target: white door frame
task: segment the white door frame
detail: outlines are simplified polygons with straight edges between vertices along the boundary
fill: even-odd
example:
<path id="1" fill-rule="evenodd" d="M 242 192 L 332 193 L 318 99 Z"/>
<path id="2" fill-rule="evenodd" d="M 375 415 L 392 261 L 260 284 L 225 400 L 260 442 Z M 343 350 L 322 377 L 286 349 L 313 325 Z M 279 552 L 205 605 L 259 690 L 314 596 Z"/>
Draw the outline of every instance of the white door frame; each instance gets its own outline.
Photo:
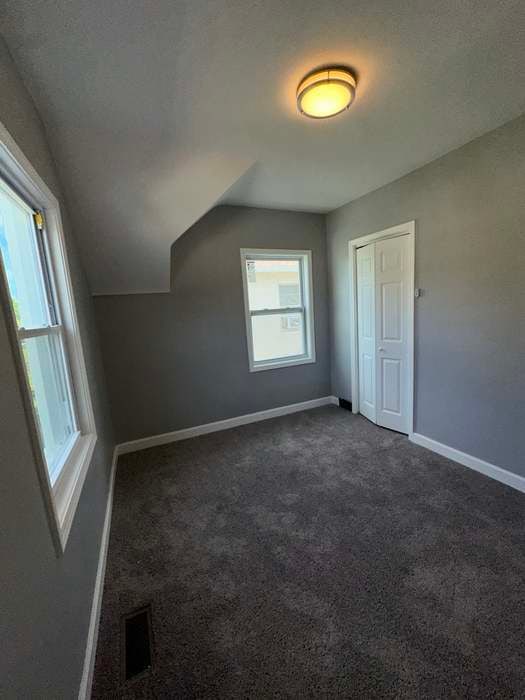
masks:
<path id="1" fill-rule="evenodd" d="M 409 436 L 413 434 L 414 414 L 414 299 L 415 267 L 415 220 L 394 226 L 384 230 L 360 237 L 349 241 L 350 312 L 351 397 L 352 403 L 352 413 L 359 414 L 359 384 L 357 310 L 357 282 L 356 253 L 358 248 L 380 240 L 406 235 L 410 241 L 409 248 L 409 286 L 411 290 L 409 297 L 408 320 L 409 325 L 408 348 L 408 396 Z"/>

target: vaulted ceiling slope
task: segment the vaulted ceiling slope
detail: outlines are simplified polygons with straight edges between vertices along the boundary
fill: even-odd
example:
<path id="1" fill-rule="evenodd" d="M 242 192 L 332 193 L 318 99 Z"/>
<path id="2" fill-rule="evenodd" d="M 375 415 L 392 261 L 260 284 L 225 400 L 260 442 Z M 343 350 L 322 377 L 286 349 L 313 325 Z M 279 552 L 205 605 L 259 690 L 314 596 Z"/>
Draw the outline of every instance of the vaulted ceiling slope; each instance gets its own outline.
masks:
<path id="1" fill-rule="evenodd" d="M 47 127 L 83 251 L 92 290 L 96 293 L 126 293 L 169 290 L 169 246 L 218 200 L 238 204 L 325 212 L 375 189 L 520 114 L 525 111 L 525 3 L 521 0 L 402 0 L 158 0 L 149 3 L 118 0 L 6 0 L 0 15 L 2 32 Z M 357 99 L 349 112 L 329 121 L 311 121 L 296 114 L 294 91 L 299 80 L 312 67 L 332 62 L 352 65 L 358 73 Z"/>

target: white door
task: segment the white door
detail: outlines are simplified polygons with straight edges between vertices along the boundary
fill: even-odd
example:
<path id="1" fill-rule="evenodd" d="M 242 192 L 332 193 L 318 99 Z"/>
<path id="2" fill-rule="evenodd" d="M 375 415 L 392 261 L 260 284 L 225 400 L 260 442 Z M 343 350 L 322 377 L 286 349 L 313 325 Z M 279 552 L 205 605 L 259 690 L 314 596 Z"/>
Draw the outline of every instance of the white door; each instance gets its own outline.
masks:
<path id="1" fill-rule="evenodd" d="M 359 387 L 359 398 L 360 412 L 371 421 L 376 422 L 376 375 L 375 310 L 375 262 L 374 258 L 375 248 L 373 243 L 357 250 L 357 261 L 358 339 Z"/>
<path id="2" fill-rule="evenodd" d="M 357 251 L 358 328 L 360 412 L 378 425 L 405 433 L 409 433 L 409 392 L 410 388 L 409 363 L 409 335 L 412 331 L 410 324 L 409 305 L 413 291 L 410 287 L 411 273 L 411 257 L 410 240 L 407 235 L 378 241 Z M 366 260 L 373 260 L 373 281 L 370 281 Z M 369 379 L 371 372 L 374 380 Z"/>

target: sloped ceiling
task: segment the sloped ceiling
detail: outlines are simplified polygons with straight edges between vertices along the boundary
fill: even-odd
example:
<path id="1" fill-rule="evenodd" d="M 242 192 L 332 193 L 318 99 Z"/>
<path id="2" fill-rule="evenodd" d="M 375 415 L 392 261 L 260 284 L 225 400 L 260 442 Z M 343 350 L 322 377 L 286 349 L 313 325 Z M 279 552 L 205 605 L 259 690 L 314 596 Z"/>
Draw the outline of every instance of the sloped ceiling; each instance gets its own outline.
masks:
<path id="1" fill-rule="evenodd" d="M 148 3 L 123 0 L 8 0 L 0 14 L 2 33 L 43 117 L 62 178 L 94 293 L 127 293 L 169 290 L 170 245 L 217 202 L 326 212 L 395 179 L 525 111 L 525 3 L 521 0 L 403 0 L 157 0 Z M 349 112 L 329 121 L 312 121 L 296 114 L 294 89 L 305 72 L 330 61 L 352 66 L 358 73 L 357 99 Z"/>

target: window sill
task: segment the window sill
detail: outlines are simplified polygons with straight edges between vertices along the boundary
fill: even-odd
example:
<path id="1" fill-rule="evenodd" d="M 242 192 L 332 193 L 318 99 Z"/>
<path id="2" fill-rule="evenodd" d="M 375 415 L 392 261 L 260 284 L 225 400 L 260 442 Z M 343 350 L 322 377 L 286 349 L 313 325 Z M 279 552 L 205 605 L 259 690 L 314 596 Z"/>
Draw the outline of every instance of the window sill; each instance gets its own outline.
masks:
<path id="1" fill-rule="evenodd" d="M 255 372 L 276 369 L 315 363 L 316 361 L 315 357 L 304 357 L 300 358 L 292 358 L 289 360 L 279 360 L 253 364 L 250 365 L 250 372 Z"/>
<path id="2" fill-rule="evenodd" d="M 55 514 L 62 551 L 62 553 L 65 549 L 89 466 L 97 438 L 95 433 L 83 436 L 79 434 L 66 459 L 59 475 L 52 489 Z"/>

